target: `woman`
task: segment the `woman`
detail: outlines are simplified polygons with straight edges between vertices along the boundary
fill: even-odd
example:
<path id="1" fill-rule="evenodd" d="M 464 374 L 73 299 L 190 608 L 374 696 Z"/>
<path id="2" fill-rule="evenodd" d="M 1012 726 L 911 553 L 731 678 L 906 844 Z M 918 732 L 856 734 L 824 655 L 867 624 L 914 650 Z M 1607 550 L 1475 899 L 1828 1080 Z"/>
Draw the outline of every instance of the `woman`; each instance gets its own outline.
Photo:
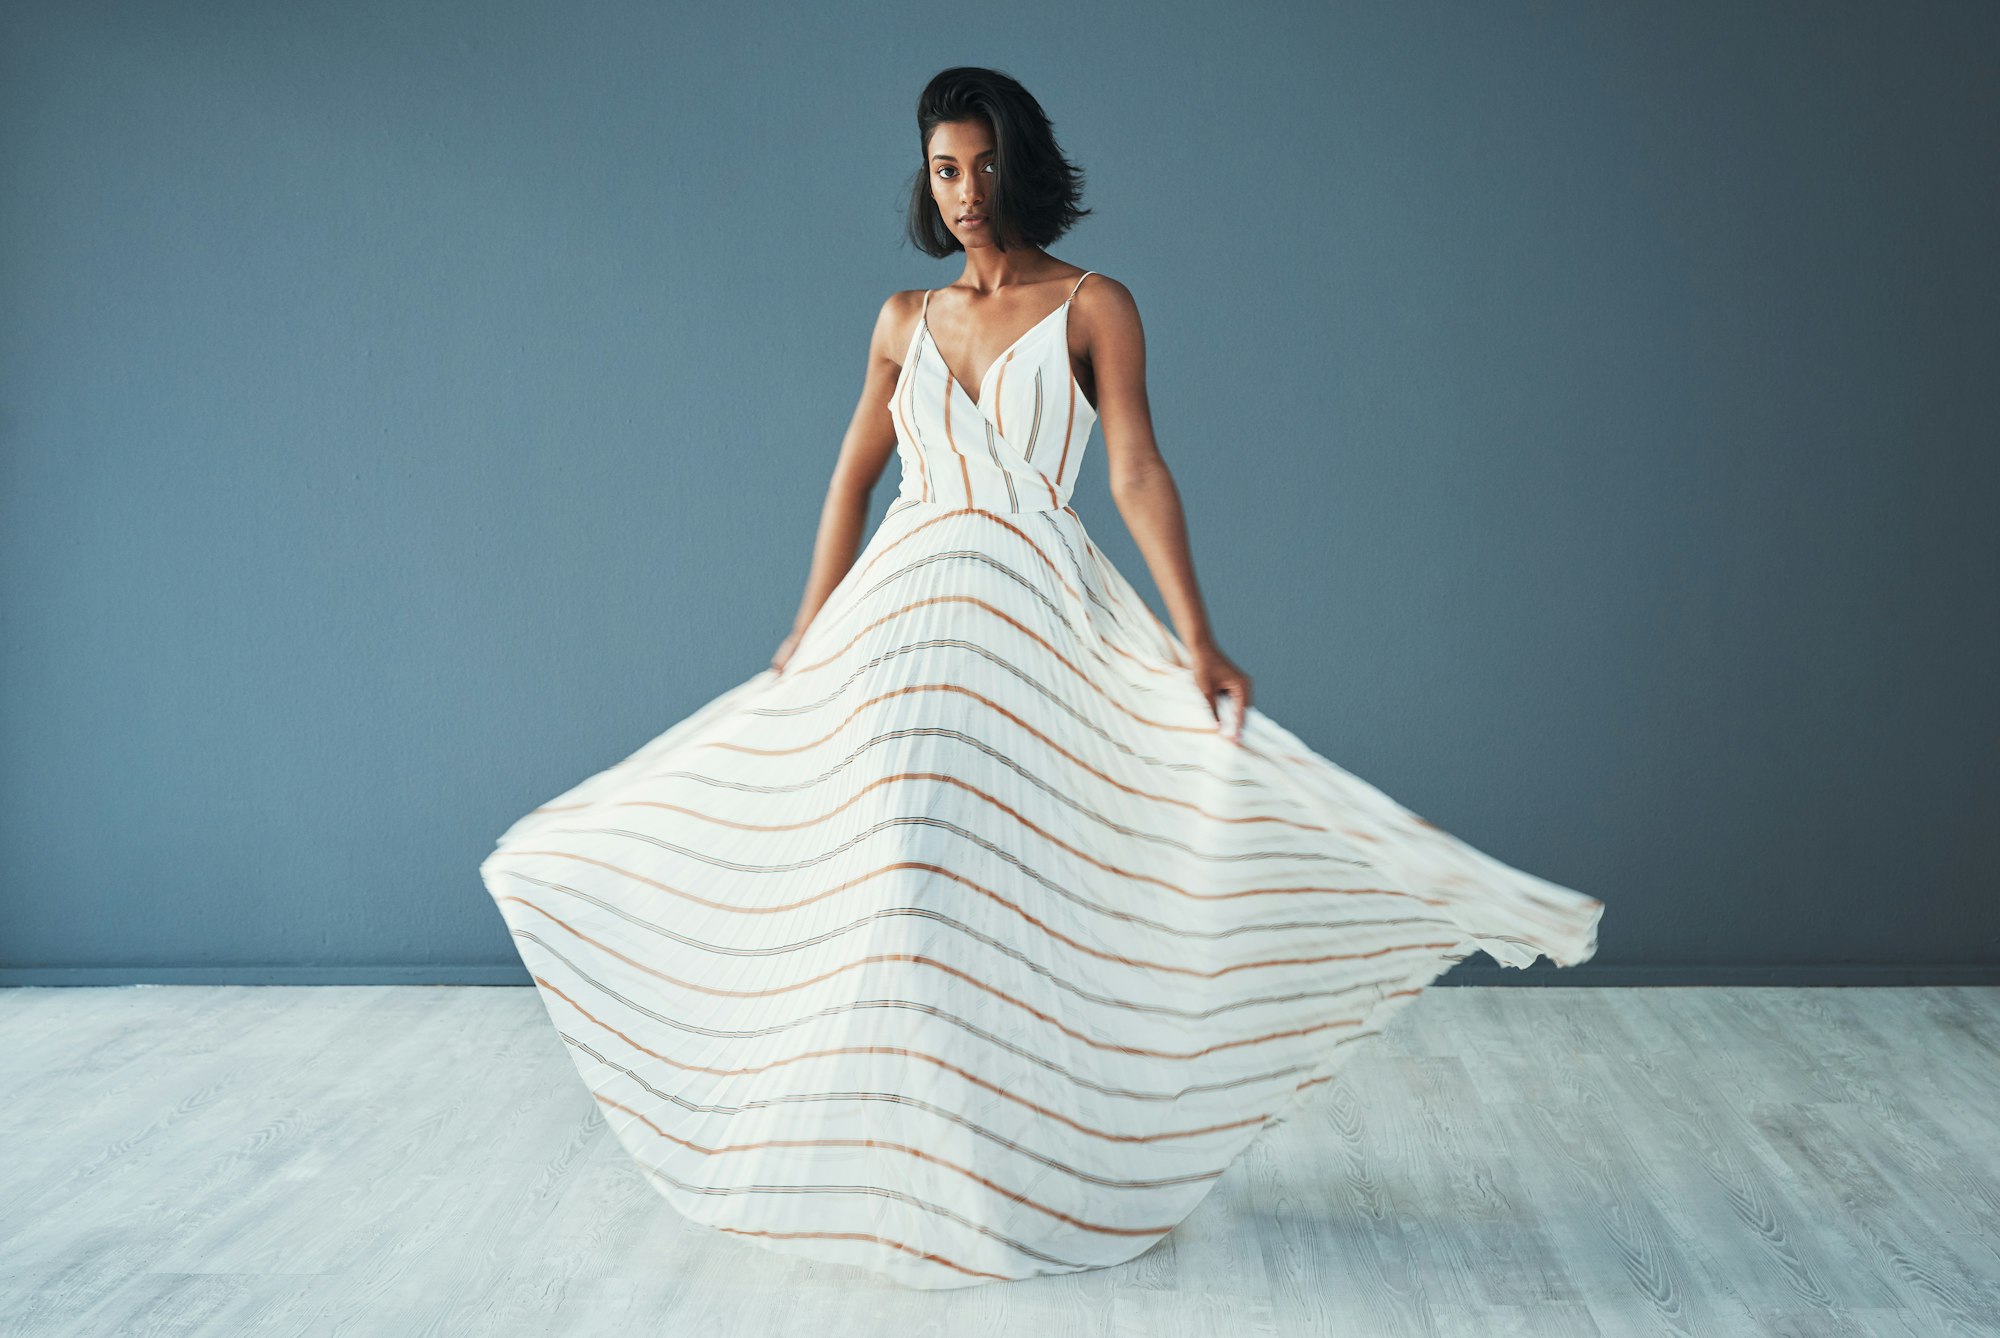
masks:
<path id="1" fill-rule="evenodd" d="M 1311 750 L 1250 705 L 1250 680 L 1217 648 L 1195 585 L 1177 492 L 1151 436 L 1138 309 L 1117 281 L 1057 260 L 1044 249 L 1081 216 L 1079 182 L 1034 98 L 1004 74 L 958 67 L 933 78 L 917 105 L 923 168 L 911 195 L 910 234 L 932 256 L 963 252 L 965 272 L 947 288 L 896 294 L 878 316 L 865 386 L 833 475 L 799 618 L 766 669 L 510 827 L 480 869 L 562 1037 L 607 1121 L 650 1181 L 685 1216 L 775 1251 L 867 1267 L 914 1288 L 942 1288 L 1106 1266 L 1135 1257 L 1184 1218 L 1251 1141 L 1303 1106 L 1348 1056 L 1453 964 L 1478 949 L 1513 967 L 1592 956 L 1602 902 L 1511 868 L 1445 833 Z M 1158 622 L 1067 505 L 1093 424 L 1101 421 L 1115 498 L 1159 583 L 1179 635 Z M 867 499 L 892 450 L 902 464 L 899 496 L 862 546 Z"/>

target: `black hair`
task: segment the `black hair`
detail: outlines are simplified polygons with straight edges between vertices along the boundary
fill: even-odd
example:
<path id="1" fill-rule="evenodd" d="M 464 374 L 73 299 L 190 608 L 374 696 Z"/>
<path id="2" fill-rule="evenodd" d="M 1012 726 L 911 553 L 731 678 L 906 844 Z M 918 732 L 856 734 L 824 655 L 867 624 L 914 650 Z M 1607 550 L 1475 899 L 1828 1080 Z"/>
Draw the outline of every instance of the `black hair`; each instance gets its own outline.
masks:
<path id="1" fill-rule="evenodd" d="M 1018 81 L 1000 71 L 963 65 L 942 70 L 929 81 L 918 98 L 917 114 L 922 162 L 911 187 L 905 230 L 914 247 L 938 259 L 963 249 L 941 217 L 930 189 L 929 143 L 933 130 L 942 123 L 978 119 L 990 125 L 994 142 L 995 180 L 987 205 L 995 242 L 1003 251 L 1021 243 L 1044 248 L 1068 231 L 1080 219 L 1093 211 L 1079 206 L 1084 173 L 1064 156 L 1041 105 Z"/>

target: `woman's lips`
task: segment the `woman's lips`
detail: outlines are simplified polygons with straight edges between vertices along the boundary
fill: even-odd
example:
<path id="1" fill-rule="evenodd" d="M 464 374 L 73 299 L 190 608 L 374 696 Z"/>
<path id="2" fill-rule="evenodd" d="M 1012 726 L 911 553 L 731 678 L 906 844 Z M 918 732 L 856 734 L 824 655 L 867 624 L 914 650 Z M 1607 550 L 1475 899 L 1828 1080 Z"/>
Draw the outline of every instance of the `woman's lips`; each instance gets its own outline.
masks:
<path id="1" fill-rule="evenodd" d="M 962 226 L 972 227 L 983 226 L 986 221 L 985 216 L 968 216 L 960 219 Z"/>

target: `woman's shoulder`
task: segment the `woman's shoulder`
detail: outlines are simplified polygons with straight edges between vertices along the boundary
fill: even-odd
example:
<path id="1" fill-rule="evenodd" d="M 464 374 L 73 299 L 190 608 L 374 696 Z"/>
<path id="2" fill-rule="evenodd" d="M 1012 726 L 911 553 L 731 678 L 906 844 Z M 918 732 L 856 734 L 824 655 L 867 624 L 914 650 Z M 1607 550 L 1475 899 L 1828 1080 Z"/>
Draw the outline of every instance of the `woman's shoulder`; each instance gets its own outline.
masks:
<path id="1" fill-rule="evenodd" d="M 1105 330 L 1138 321 L 1136 298 L 1123 282 L 1101 271 L 1085 269 L 1074 283 L 1071 324 L 1087 338 L 1090 330 Z"/>
<path id="2" fill-rule="evenodd" d="M 916 288 L 892 292 L 883 301 L 878 311 L 874 338 L 881 355 L 900 365 L 905 351 L 915 339 L 926 289 Z"/>
<path id="3" fill-rule="evenodd" d="M 915 288 L 894 291 L 884 299 L 878 313 L 878 325 L 891 334 L 900 331 L 906 337 L 913 335 L 919 315 L 923 311 L 926 289 Z"/>
<path id="4" fill-rule="evenodd" d="M 1073 291 L 1075 300 L 1080 303 L 1085 300 L 1085 294 L 1110 292 L 1126 302 L 1131 300 L 1130 290 L 1119 280 L 1101 270 L 1080 268 L 1072 281 L 1076 286 Z"/>

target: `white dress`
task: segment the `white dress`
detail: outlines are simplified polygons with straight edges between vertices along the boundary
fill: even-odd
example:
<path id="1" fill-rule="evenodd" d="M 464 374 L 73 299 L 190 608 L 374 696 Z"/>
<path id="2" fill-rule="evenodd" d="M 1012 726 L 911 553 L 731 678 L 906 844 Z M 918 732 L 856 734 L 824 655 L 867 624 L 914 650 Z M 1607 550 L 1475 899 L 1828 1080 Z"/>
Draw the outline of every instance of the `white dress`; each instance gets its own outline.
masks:
<path id="1" fill-rule="evenodd" d="M 1070 369 L 1066 299 L 994 361 L 972 400 L 918 322 L 890 404 L 902 472 L 900 494 L 807 630 L 783 673 L 763 670 L 507 828 L 479 869 L 561 1038 L 610 1127 L 651 1184 L 684 1216 L 770 1250 L 866 1267 L 913 1288 L 945 1288 L 1113 1265 L 1137 1256 L 1186 1217 L 1251 1141 L 1309 1101 L 1349 1054 L 1475 949 L 1509 966 L 1578 964 L 1594 954 L 1601 901 L 1509 867 L 1441 830 L 1319 755 L 1252 706 L 1237 742 L 1218 731 L 1179 641 L 1095 547 L 1068 501 L 1096 415 Z"/>

